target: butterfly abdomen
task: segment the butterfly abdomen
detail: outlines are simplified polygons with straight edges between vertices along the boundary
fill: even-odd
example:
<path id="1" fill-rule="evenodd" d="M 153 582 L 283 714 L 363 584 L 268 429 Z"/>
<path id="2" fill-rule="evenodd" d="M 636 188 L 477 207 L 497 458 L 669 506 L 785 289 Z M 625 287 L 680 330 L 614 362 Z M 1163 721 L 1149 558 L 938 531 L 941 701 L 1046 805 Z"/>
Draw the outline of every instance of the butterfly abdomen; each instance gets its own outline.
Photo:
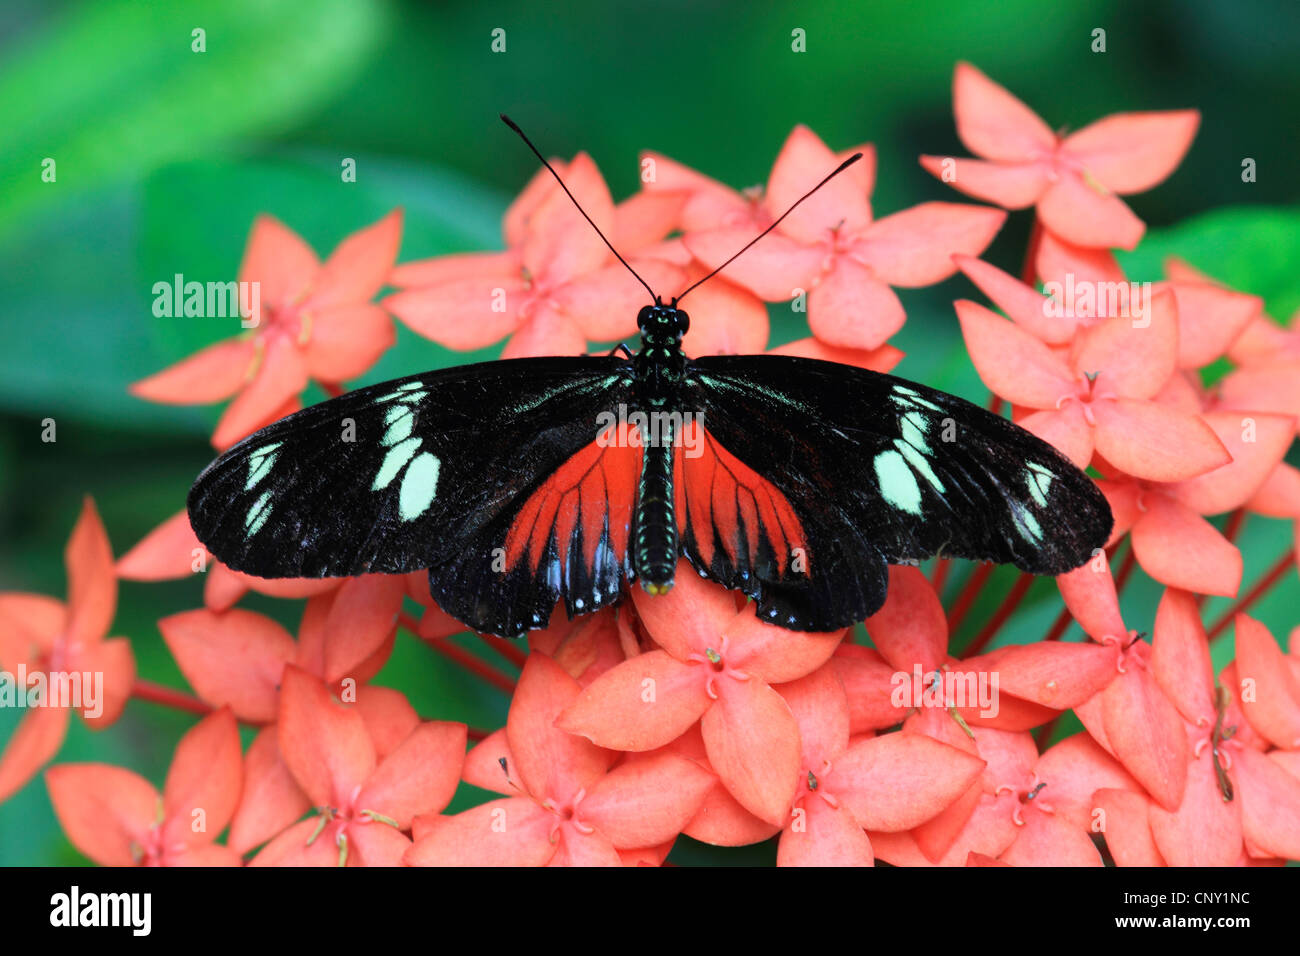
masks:
<path id="1" fill-rule="evenodd" d="M 673 484 L 674 433 L 672 427 L 646 441 L 635 516 L 634 567 L 644 589 L 651 593 L 662 593 L 671 588 L 679 553 L 679 543 Z"/>

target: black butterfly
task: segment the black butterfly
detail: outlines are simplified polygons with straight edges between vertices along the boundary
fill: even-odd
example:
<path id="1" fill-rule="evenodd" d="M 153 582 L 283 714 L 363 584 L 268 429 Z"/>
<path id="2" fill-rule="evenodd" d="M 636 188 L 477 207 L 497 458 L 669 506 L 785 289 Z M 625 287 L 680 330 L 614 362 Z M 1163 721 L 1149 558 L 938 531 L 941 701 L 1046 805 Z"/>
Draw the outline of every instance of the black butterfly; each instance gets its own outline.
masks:
<path id="1" fill-rule="evenodd" d="M 874 613 L 886 597 L 888 563 L 913 563 L 937 554 L 1009 563 L 1034 574 L 1060 574 L 1082 565 L 1109 537 L 1113 516 L 1095 484 L 1054 448 L 1017 426 L 960 398 L 888 375 L 824 361 L 779 355 L 686 357 L 679 346 L 690 320 L 677 304 L 690 288 L 666 305 L 657 299 L 638 313 L 642 347 L 634 354 L 514 359 L 434 371 L 360 389 L 295 413 L 234 445 L 199 476 L 187 499 L 192 526 L 209 550 L 233 569 L 264 577 L 316 577 L 428 570 L 431 595 L 444 610 L 476 630 L 511 637 L 546 625 L 558 601 L 571 617 L 609 606 L 633 580 L 653 594 L 670 589 L 682 554 L 701 575 L 754 598 L 760 618 L 793 630 L 834 631 Z"/>

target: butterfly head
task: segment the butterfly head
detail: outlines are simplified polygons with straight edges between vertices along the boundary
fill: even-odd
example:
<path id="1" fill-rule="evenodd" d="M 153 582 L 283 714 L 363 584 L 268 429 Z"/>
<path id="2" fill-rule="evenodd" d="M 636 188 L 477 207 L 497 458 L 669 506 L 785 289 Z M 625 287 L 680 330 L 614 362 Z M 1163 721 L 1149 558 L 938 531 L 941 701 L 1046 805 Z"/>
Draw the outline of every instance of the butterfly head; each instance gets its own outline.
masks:
<path id="1" fill-rule="evenodd" d="M 659 345 L 678 345 L 689 328 L 689 317 L 686 312 L 675 307 L 658 302 L 654 305 L 646 306 L 639 311 L 637 323 L 645 343 Z"/>

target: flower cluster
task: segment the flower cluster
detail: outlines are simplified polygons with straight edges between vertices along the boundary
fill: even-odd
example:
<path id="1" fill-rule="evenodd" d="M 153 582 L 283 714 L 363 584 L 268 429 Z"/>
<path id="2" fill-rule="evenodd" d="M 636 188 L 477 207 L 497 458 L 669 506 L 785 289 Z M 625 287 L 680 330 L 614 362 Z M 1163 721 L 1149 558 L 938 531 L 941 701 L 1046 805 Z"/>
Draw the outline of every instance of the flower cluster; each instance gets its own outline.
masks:
<path id="1" fill-rule="evenodd" d="M 0 665 L 52 690 L 68 673 L 103 675 L 92 727 L 111 725 L 133 696 L 202 715 L 180 742 L 161 794 L 137 773 L 104 764 L 60 764 L 44 773 L 56 814 L 76 848 L 101 865 L 662 865 L 680 836 L 723 847 L 775 840 L 779 865 L 1252 865 L 1300 859 L 1300 626 L 1287 651 L 1247 610 L 1297 562 L 1290 551 L 1220 619 L 1203 622 L 1202 599 L 1241 592 L 1244 560 L 1235 542 L 1247 515 L 1300 522 L 1300 472 L 1285 463 L 1300 414 L 1300 314 L 1287 330 L 1263 314 L 1263 303 L 1173 260 L 1160 281 L 1130 281 L 1110 250 L 1137 246 L 1146 227 L 1118 196 L 1151 189 L 1177 168 L 1200 122 L 1196 111 L 1118 114 L 1060 136 L 1016 97 L 965 63 L 953 79 L 957 133 L 977 159 L 925 156 L 920 164 L 946 184 L 995 206 L 935 201 L 877 217 L 871 206 L 876 160 L 870 145 L 837 152 L 801 126 L 786 139 L 765 186 L 739 192 L 657 153 L 641 156 L 643 190 L 616 204 L 590 156 L 553 163 L 587 214 L 656 290 L 679 290 L 719 266 L 853 151 L 866 154 L 693 296 L 687 354 L 756 353 L 769 348 L 768 303 L 790 303 L 807 317 L 809 336 L 772 350 L 890 371 L 904 356 L 888 342 L 907 318 L 896 289 L 932 285 L 961 271 L 988 301 L 954 303 L 961 334 L 992 403 L 1094 475 L 1117 519 L 1105 551 L 1057 581 L 1064 610 L 1043 640 L 1018 646 L 994 640 L 1030 587 L 1024 575 L 974 639 L 958 650 L 949 641 L 990 576 L 978 567 L 945 609 L 948 562 L 891 569 L 887 603 L 861 627 L 830 634 L 789 632 L 756 619 L 755 605 L 681 567 L 671 594 L 651 597 L 635 587 L 621 605 L 530 633 L 526 650 L 485 634 L 475 649 L 429 597 L 425 575 L 265 581 L 224 568 L 198 541 L 181 511 L 116 560 L 89 500 L 67 546 L 68 599 L 0 593 Z M 131 387 L 144 400 L 184 403 L 230 402 L 211 439 L 219 450 L 298 407 L 309 381 L 335 395 L 394 343 L 393 319 L 453 350 L 504 343 L 504 356 L 574 354 L 633 335 L 645 293 L 543 169 L 504 213 L 504 250 L 398 264 L 400 210 L 346 239 L 324 262 L 288 227 L 266 216 L 255 222 L 239 277 L 262 283 L 262 314 L 249 334 L 215 345 Z M 510 695 L 507 725 L 492 731 L 421 717 L 401 692 L 375 683 L 402 629 Z M 157 626 L 194 694 L 136 679 L 130 641 L 110 637 L 118 579 L 154 581 L 202 573 L 205 607 L 162 618 Z M 0 800 L 12 795 L 57 755 L 74 707 L 67 701 L 29 711 L 0 757 Z M 1033 232 L 1020 277 L 980 260 L 1008 212 L 1033 206 Z M 1165 588 L 1154 621 L 1125 619 L 1119 597 L 1137 567 Z M 249 590 L 302 604 L 297 633 L 238 603 Z M 1215 675 L 1210 648 L 1231 628 L 1232 661 Z M 244 752 L 238 725 L 257 729 Z M 1061 640 L 1074 621 L 1086 638 Z M 1061 733 L 1068 712 L 1083 729 Z"/>

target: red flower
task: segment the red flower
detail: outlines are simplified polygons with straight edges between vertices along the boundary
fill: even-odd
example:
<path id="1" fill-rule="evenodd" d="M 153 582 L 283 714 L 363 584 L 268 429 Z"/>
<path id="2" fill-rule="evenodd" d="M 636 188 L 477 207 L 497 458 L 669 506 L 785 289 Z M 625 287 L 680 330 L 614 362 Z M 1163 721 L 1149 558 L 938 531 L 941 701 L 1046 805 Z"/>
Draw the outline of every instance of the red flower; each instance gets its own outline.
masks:
<path id="1" fill-rule="evenodd" d="M 890 286 L 913 287 L 931 285 L 953 274 L 953 253 L 980 254 L 1004 222 L 1005 213 L 987 208 L 935 202 L 926 203 L 873 222 L 868 198 L 874 179 L 874 163 L 860 163 L 827 184 L 789 216 L 772 233 L 726 268 L 728 278 L 768 301 L 787 301 L 807 291 L 808 322 L 815 338 L 830 346 L 873 351 L 900 329 L 906 319 L 903 307 Z M 726 201 L 710 188 L 702 188 L 703 202 L 715 208 L 728 201 L 732 212 L 696 229 L 690 202 L 682 214 L 688 229 L 685 245 L 710 269 L 720 266 L 829 172 L 846 154 L 834 154 L 811 130 L 799 125 L 790 135 L 773 167 L 762 202 L 753 205 L 739 196 Z"/>
<path id="2" fill-rule="evenodd" d="M 631 597 L 645 626 L 660 647 L 621 663 L 597 679 L 561 714 L 557 726 L 611 749 L 639 752 L 666 746 L 700 720 L 709 762 L 735 798 L 760 819 L 782 825 L 794 796 L 799 757 L 798 731 L 788 706 L 770 684 L 793 680 L 812 672 L 829 658 L 842 635 L 791 632 L 757 620 L 753 602 L 737 612 L 733 593 L 702 580 L 683 560 L 673 590 L 667 596 L 651 597 L 634 588 Z"/>
<path id="3" fill-rule="evenodd" d="M 801 749 L 795 803 L 778 845 L 778 865 L 873 865 L 872 843 L 863 829 L 901 833 L 937 816 L 979 778 L 984 760 L 920 733 L 900 732 L 850 741 L 848 700 L 843 686 L 833 667 L 826 664 L 810 675 L 779 687 L 799 726 Z"/>
<path id="4" fill-rule="evenodd" d="M 582 691 L 579 684 L 544 654 L 531 653 L 514 695 L 505 731 L 491 735 L 470 754 L 465 771 L 466 782 L 509 795 L 456 815 L 423 821 L 417 842 L 405 857 L 411 865 L 622 865 L 623 852 L 655 847 L 672 841 L 694 814 L 711 782 L 708 774 L 689 761 L 671 754 L 632 757 L 610 770 L 616 755 L 556 727 L 556 719 Z"/>
<path id="5" fill-rule="evenodd" d="M 310 799 L 318 815 L 295 824 L 275 838 L 251 861 L 251 865 L 310 866 L 396 866 L 412 843 L 405 833 L 417 815 L 440 811 L 451 801 L 458 783 L 465 752 L 466 726 L 436 721 L 419 723 L 397 746 L 381 758 L 364 716 L 356 709 L 335 700 L 323 682 L 291 664 L 284 671 L 278 730 L 280 752 L 294 779 Z"/>
<path id="6" fill-rule="evenodd" d="M 1190 480 L 1171 483 L 1150 482 L 1121 475 L 1097 483 L 1109 501 L 1115 520 L 1112 542 L 1129 532 L 1136 559 L 1151 576 L 1165 585 L 1205 594 L 1235 596 L 1240 586 L 1243 566 L 1240 551 L 1202 516 L 1227 512 L 1248 503 L 1279 465 L 1291 444 L 1295 429 L 1294 420 L 1273 415 L 1214 411 L 1200 417 L 1216 433 L 1233 458 L 1229 463 Z"/>
<path id="7" fill-rule="evenodd" d="M 216 707 L 229 706 L 238 718 L 253 723 L 273 723 L 282 709 L 281 684 L 286 667 L 296 666 L 329 683 L 332 689 L 355 703 L 368 727 L 381 760 L 416 726 L 416 713 L 398 691 L 364 685 L 385 664 L 392 649 L 403 581 L 400 576 L 371 575 L 347 580 L 336 592 L 310 599 L 304 613 L 297 643 L 276 621 L 250 611 L 233 609 L 220 613 L 200 609 L 163 618 L 158 626 L 180 669 L 202 700 Z M 232 823 L 230 845 L 242 853 L 283 831 L 311 805 L 292 778 L 280 752 L 275 724 L 262 730 L 249 752 L 245 794 Z"/>
<path id="8" fill-rule="evenodd" d="M 1121 617 L 1115 587 L 1108 568 L 1096 571 L 1091 563 L 1057 579 L 1064 600 L 1083 630 L 1100 645 L 1089 654 L 1094 661 L 1109 659 L 1114 669 L 1113 678 L 1097 693 L 1073 709 L 1092 737 L 1127 769 L 1162 807 L 1178 808 L 1187 780 L 1187 744 L 1182 722 L 1163 682 L 1153 672 L 1152 646 L 1128 632 Z"/>
<path id="9" fill-rule="evenodd" d="M 1193 597 L 1185 592 L 1167 590 L 1157 613 L 1152 661 L 1156 678 L 1182 714 L 1189 746 L 1186 791 L 1179 805 L 1150 807 L 1150 823 L 1155 844 L 1162 858 L 1171 865 L 1235 865 L 1245 849 L 1251 856 L 1296 858 L 1300 853 L 1300 781 L 1263 753 L 1266 743 L 1250 733 L 1235 696 L 1234 682 L 1225 680 L 1222 693 L 1215 683 L 1207 638 Z M 1259 626 L 1243 615 L 1236 622 L 1239 642 L 1244 635 L 1251 667 L 1261 635 L 1252 632 Z"/>
<path id="10" fill-rule="evenodd" d="M 214 842 L 229 821 L 240 794 L 243 773 L 237 723 L 227 708 L 206 717 L 185 734 L 178 745 L 161 796 L 149 781 L 126 769 L 98 763 L 59 765 L 44 774 L 56 815 L 72 843 L 91 860 L 104 866 L 238 866 L 241 862 L 237 852 Z"/>
<path id="11" fill-rule="evenodd" d="M 310 597 L 339 587 L 343 579 L 331 578 L 320 579 L 298 578 L 276 579 L 260 578 L 231 570 L 207 551 L 193 532 L 187 512 L 182 510 L 152 531 L 117 561 L 116 572 L 123 580 L 154 581 L 178 579 L 207 571 L 204 587 L 204 603 L 209 610 L 220 611 L 232 606 L 250 590 L 273 597 L 290 598 Z"/>
<path id="12" fill-rule="evenodd" d="M 171 404 L 205 404 L 237 396 L 224 413 L 211 440 L 219 450 L 299 407 L 298 395 L 311 379 L 332 385 L 362 374 L 395 341 L 390 317 L 369 299 L 384 285 L 397 254 L 402 226 L 402 210 L 395 210 L 375 224 L 346 238 L 323 264 L 301 237 L 272 217 L 263 214 L 255 222 L 239 273 L 239 282 L 258 283 L 260 308 L 250 319 L 257 331 L 213 345 L 169 368 L 132 385 L 129 391 L 146 400 Z"/>
<path id="13" fill-rule="evenodd" d="M 55 700 L 55 687 L 79 688 L 82 717 L 92 729 L 101 729 L 113 723 L 122 712 L 135 677 L 135 659 L 127 638 L 105 639 L 115 613 L 117 593 L 110 543 L 92 500 L 87 498 L 64 553 L 69 586 L 67 604 L 42 595 L 16 592 L 0 593 L 0 663 L 11 675 L 26 674 L 27 680 L 20 685 L 14 676 L 15 692 L 29 694 L 44 687 L 43 701 L 27 710 L 0 757 L 0 802 L 28 783 L 32 776 L 59 751 L 67 733 L 69 717 L 76 700 Z"/>
<path id="14" fill-rule="evenodd" d="M 585 353 L 588 341 L 616 341 L 636 332 L 636 314 L 647 298 L 644 287 L 614 259 L 608 248 L 545 169 L 538 173 L 505 215 L 504 230 L 508 250 L 503 253 L 445 257 L 404 264 L 393 271 L 391 281 L 403 290 L 388 296 L 382 304 L 415 331 L 452 349 L 467 350 L 483 347 L 510 336 L 502 357 Z M 607 236 L 620 235 L 613 200 L 595 163 L 584 152 L 569 163 L 553 164 L 585 211 Z M 680 287 L 681 270 L 660 260 L 640 259 L 631 263 L 650 286 L 660 293 Z M 644 211 L 634 206 L 620 234 L 626 237 L 661 228 L 661 221 L 640 215 Z"/>
<path id="15" fill-rule="evenodd" d="M 1089 465 L 1094 451 L 1111 464 L 1129 474 L 1158 481 L 1177 481 L 1195 477 L 1232 460 L 1220 440 L 1200 416 L 1151 401 L 1175 373 L 1178 345 L 1177 318 L 1173 293 L 1166 291 L 1152 298 L 1143 321 L 1117 315 L 1079 333 L 1065 358 L 1015 324 L 968 300 L 958 300 L 956 309 L 971 358 L 984 383 L 1002 398 L 1034 411 L 1017 420 L 1020 425 L 1056 446 L 1081 468 Z"/>
<path id="16" fill-rule="evenodd" d="M 1050 231 L 1080 246 L 1134 248 L 1146 227 L 1117 196 L 1149 190 L 1169 176 L 1182 160 L 1200 123 L 1196 110 L 1113 114 L 1067 136 L 1059 136 L 1022 102 L 970 64 L 959 62 L 954 73 L 953 96 L 958 135 L 967 148 L 987 161 L 922 156 L 922 167 L 964 193 L 1014 210 L 1036 204 L 1038 216 Z"/>

